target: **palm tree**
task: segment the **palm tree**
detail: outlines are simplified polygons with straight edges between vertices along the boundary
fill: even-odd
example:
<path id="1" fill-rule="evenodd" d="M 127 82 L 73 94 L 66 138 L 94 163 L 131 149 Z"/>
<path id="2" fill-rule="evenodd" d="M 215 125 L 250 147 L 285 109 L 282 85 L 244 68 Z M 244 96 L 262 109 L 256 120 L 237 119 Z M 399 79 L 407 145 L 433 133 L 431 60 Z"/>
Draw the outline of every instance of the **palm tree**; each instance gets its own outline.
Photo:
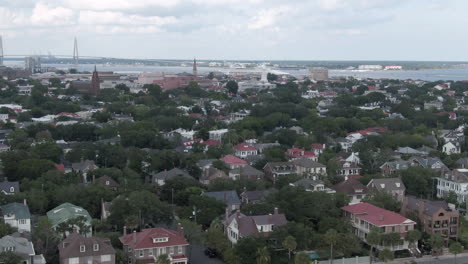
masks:
<path id="1" fill-rule="evenodd" d="M 429 239 L 432 248 L 433 254 L 434 252 L 438 253 L 439 250 L 443 248 L 444 244 L 444 239 L 440 236 L 442 235 L 437 234 L 434 234 L 430 237 L 430 241 Z"/>
<path id="2" fill-rule="evenodd" d="M 301 252 L 295 256 L 294 263 L 297 264 L 310 264 L 311 260 L 310 261 L 310 256 L 306 253 L 305 252 Z"/>
<path id="3" fill-rule="evenodd" d="M 330 245 L 330 263 L 333 264 L 333 248 L 336 244 L 338 240 L 339 235 L 337 231 L 333 229 L 329 229 L 325 234 L 324 239 L 326 243 Z"/>
<path id="4" fill-rule="evenodd" d="M 454 242 L 456 243 L 452 243 L 449 248 L 450 253 L 454 254 L 455 258 L 455 264 L 457 263 L 457 255 L 463 252 L 464 248 L 462 244 L 458 242 Z"/>
<path id="5" fill-rule="evenodd" d="M 294 237 L 292 236 L 288 236 L 283 240 L 282 245 L 284 248 L 288 249 L 288 259 L 292 258 L 291 257 L 291 252 L 295 250 L 297 246 L 297 243 Z"/>
<path id="6" fill-rule="evenodd" d="M 382 240 L 382 234 L 380 229 L 376 227 L 372 227 L 366 238 L 367 243 L 371 246 L 370 253 L 370 264 L 372 264 L 374 249 L 375 246 L 380 244 L 380 243 Z"/>
<path id="7" fill-rule="evenodd" d="M 164 254 L 160 255 L 157 259 L 156 264 L 170 264 L 171 262 L 171 261 L 168 256 L 167 254 Z"/>
<path id="8" fill-rule="evenodd" d="M 257 256 L 256 260 L 257 264 L 269 264 L 271 263 L 271 259 L 270 254 L 267 248 L 268 247 L 262 247 L 264 248 L 259 248 L 257 251 Z"/>

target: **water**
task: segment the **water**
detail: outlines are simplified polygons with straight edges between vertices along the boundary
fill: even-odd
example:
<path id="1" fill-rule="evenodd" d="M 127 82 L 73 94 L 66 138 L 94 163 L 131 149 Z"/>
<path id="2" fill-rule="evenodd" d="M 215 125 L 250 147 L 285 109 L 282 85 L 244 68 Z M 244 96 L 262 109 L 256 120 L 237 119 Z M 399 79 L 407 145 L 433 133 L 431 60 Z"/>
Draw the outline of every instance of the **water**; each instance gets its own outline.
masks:
<path id="1" fill-rule="evenodd" d="M 459 81 L 468 80 L 468 69 L 433 69 L 429 70 L 413 70 L 391 71 L 367 71 L 337 70 L 329 70 L 329 77 L 346 77 L 351 76 L 357 78 L 390 79 L 399 79 L 404 80 L 408 79 L 429 81 L 448 80 Z M 98 64 L 97 67 L 99 71 L 112 71 L 120 73 L 132 73 L 137 74 L 143 72 L 163 72 L 175 74 L 184 72 L 191 73 L 193 68 L 190 66 L 185 67 L 181 66 L 158 66 L 136 65 L 116 65 Z M 232 69 L 215 67 L 198 67 L 198 72 L 202 74 L 219 71 L 223 72 L 236 71 Z M 290 73 L 293 76 L 299 77 L 308 75 L 308 70 L 304 69 L 300 70 L 293 70 L 281 69 L 280 72 Z M 42 67 L 54 67 L 58 69 L 65 69 L 74 68 L 74 65 L 68 64 L 43 64 Z M 92 71 L 95 65 L 91 64 L 78 64 L 78 71 Z M 17 67 L 24 67 L 24 61 L 5 61 L 6 66 Z M 238 70 L 241 71 L 250 71 L 248 70 Z"/>

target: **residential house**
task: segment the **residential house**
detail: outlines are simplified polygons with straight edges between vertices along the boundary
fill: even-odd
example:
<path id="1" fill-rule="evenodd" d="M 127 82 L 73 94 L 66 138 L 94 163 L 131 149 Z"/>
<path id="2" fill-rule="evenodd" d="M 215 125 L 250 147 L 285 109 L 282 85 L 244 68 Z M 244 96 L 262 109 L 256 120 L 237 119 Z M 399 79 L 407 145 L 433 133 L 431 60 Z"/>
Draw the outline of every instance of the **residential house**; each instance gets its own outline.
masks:
<path id="1" fill-rule="evenodd" d="M 209 168 L 203 170 L 199 180 L 201 183 L 206 185 L 210 184 L 213 180 L 220 179 L 227 179 L 229 178 L 224 171 L 220 170 L 217 169 L 213 167 L 209 167 Z"/>
<path id="2" fill-rule="evenodd" d="M 19 182 L 15 181 L 16 182 L 2 181 L 4 182 L 0 182 L 0 190 L 3 194 L 8 195 L 12 195 L 20 192 L 19 186 Z"/>
<path id="3" fill-rule="evenodd" d="M 182 177 L 186 179 L 191 179 L 191 180 L 195 179 L 191 176 L 185 171 L 178 168 L 174 168 L 170 170 L 169 171 L 165 170 L 158 173 L 152 173 L 151 176 L 152 180 L 151 180 L 153 184 L 156 184 L 160 186 L 163 186 L 167 180 L 170 180 L 178 177 Z"/>
<path id="4" fill-rule="evenodd" d="M 120 186 L 115 180 L 110 177 L 106 175 L 93 180 L 93 183 L 104 187 L 112 190 L 116 191 Z"/>
<path id="5" fill-rule="evenodd" d="M 419 166 L 424 168 L 428 168 L 434 170 L 435 172 L 444 173 L 442 172 L 450 171 L 449 169 L 439 158 L 435 157 L 424 158 L 415 156 L 408 159 L 408 162 L 410 162 L 411 166 Z"/>
<path id="6" fill-rule="evenodd" d="M 381 172 L 385 175 L 391 175 L 399 171 L 408 169 L 410 167 L 410 163 L 404 160 L 397 160 L 393 161 L 388 161 L 381 165 L 380 168 Z"/>
<path id="7" fill-rule="evenodd" d="M 235 152 L 235 156 L 236 156 L 243 159 L 247 157 L 248 156 L 256 155 L 258 154 L 258 150 L 254 147 L 251 145 L 244 142 L 239 144 L 234 147 Z"/>
<path id="8" fill-rule="evenodd" d="M 335 193 L 335 190 L 325 187 L 325 185 L 323 181 L 318 179 L 315 175 L 311 179 L 309 178 L 302 179 L 288 185 L 295 187 L 300 187 L 304 189 L 305 191 L 310 192 L 317 192 L 317 191 L 329 193 Z"/>
<path id="9" fill-rule="evenodd" d="M 339 152 L 336 157 L 337 160 L 341 162 L 348 162 L 352 163 L 359 164 L 361 163 L 360 159 L 359 154 L 358 152 Z"/>
<path id="10" fill-rule="evenodd" d="M 256 169 L 249 165 L 246 165 L 246 166 L 234 169 L 229 171 L 229 178 L 235 180 L 244 179 L 257 180 L 261 180 L 263 179 L 265 174 L 263 172 Z"/>
<path id="11" fill-rule="evenodd" d="M 4 222 L 15 228 L 20 232 L 31 232 L 31 215 L 28 207 L 25 202 L 23 203 L 11 203 L 0 206 L 2 217 Z"/>
<path id="12" fill-rule="evenodd" d="M 296 168 L 296 174 L 301 175 L 326 175 L 326 166 L 318 162 L 306 158 L 303 158 L 295 160 L 293 162 Z"/>
<path id="13" fill-rule="evenodd" d="M 91 228 L 91 217 L 87 210 L 86 210 L 81 207 L 74 205 L 70 203 L 64 203 L 47 212 L 47 216 L 52 226 L 55 230 L 61 223 L 65 223 L 72 219 L 81 218 L 84 220 L 84 224 L 88 229 L 85 234 L 87 237 L 92 235 Z M 73 226 L 77 231 L 81 233 L 78 226 Z M 65 232 L 65 236 L 69 236 L 69 232 Z"/>
<path id="14" fill-rule="evenodd" d="M 426 110 L 430 110 L 428 109 L 434 108 L 438 110 L 442 110 L 443 109 L 443 105 L 442 102 L 438 101 L 432 101 L 428 102 L 425 102 L 424 105 L 424 109 Z"/>
<path id="15" fill-rule="evenodd" d="M 339 168 L 337 170 L 337 174 L 344 177 L 345 179 L 350 178 L 355 178 L 360 177 L 361 171 L 362 170 L 360 166 L 357 165 L 357 163 L 346 161 L 338 161 Z"/>
<path id="16" fill-rule="evenodd" d="M 36 255 L 34 248 L 33 243 L 26 238 L 7 235 L 0 239 L 0 253 L 7 252 L 11 252 L 21 258 L 21 264 L 45 264 L 46 262 L 42 255 Z"/>
<path id="17" fill-rule="evenodd" d="M 101 264 L 116 264 L 115 255 L 115 251 L 111 244 L 110 239 L 95 237 L 84 237 L 77 233 L 72 233 L 58 245 L 60 264 L 86 263 Z"/>
<path id="18" fill-rule="evenodd" d="M 311 149 L 315 154 L 316 156 L 320 156 L 323 152 L 325 150 L 326 146 L 325 144 L 315 143 L 311 145 Z"/>
<path id="19" fill-rule="evenodd" d="M 227 191 L 209 192 L 205 192 L 201 195 L 204 195 L 213 198 L 226 204 L 226 209 L 230 212 L 241 209 L 240 208 L 241 202 L 235 190 L 231 190 L 233 191 Z"/>
<path id="20" fill-rule="evenodd" d="M 395 152 L 400 154 L 413 155 L 417 155 L 426 156 L 430 153 L 424 151 L 420 151 L 412 148 L 410 147 L 398 147 L 398 148 Z"/>
<path id="21" fill-rule="evenodd" d="M 318 160 L 318 156 L 312 151 L 305 151 L 304 149 L 298 148 L 291 148 L 286 151 L 285 154 L 287 158 L 292 161 L 299 159 L 309 159 L 313 161 L 317 161 Z"/>
<path id="22" fill-rule="evenodd" d="M 282 146 L 277 142 L 273 143 L 261 143 L 253 144 L 253 148 L 254 146 L 258 151 L 259 154 L 265 152 L 263 151 L 269 148 L 277 147 Z"/>
<path id="23" fill-rule="evenodd" d="M 222 141 L 222 140 L 224 137 L 229 131 L 228 129 L 221 129 L 219 130 L 213 130 L 208 132 L 209 134 L 209 139 L 213 140 Z"/>
<path id="24" fill-rule="evenodd" d="M 220 159 L 220 160 L 224 162 L 229 169 L 234 169 L 246 166 L 247 164 L 247 162 L 235 156 L 229 154 Z"/>
<path id="25" fill-rule="evenodd" d="M 461 148 L 458 142 L 454 143 L 452 142 L 448 142 L 442 146 L 442 152 L 443 152 L 447 155 L 457 154 L 461 153 Z"/>
<path id="26" fill-rule="evenodd" d="M 245 188 L 244 190 L 240 195 L 242 203 L 243 204 L 253 204 L 260 203 L 269 195 L 278 191 L 274 189 L 266 190 L 247 191 Z"/>
<path id="27" fill-rule="evenodd" d="M 449 240 L 451 239 L 456 241 L 458 238 L 459 212 L 449 206 L 449 204 L 445 201 L 432 201 L 423 199 L 419 199 L 413 196 L 407 196 L 404 201 L 402 207 L 402 214 L 411 218 L 411 215 L 416 215 L 421 225 L 421 231 L 430 234 L 440 234 L 444 239 L 447 248 Z"/>
<path id="28" fill-rule="evenodd" d="M 72 171 L 80 174 L 83 178 L 83 182 L 86 183 L 87 183 L 87 173 L 91 171 L 98 168 L 97 164 L 96 166 L 93 160 L 87 160 L 76 163 L 72 163 L 71 168 Z"/>
<path id="29" fill-rule="evenodd" d="M 397 178 L 383 178 L 379 179 L 372 179 L 367 185 L 370 191 L 371 190 L 379 192 L 384 192 L 388 193 L 398 201 L 403 202 L 405 195 L 406 188 L 401 179 Z"/>
<path id="30" fill-rule="evenodd" d="M 464 157 L 466 158 L 461 158 L 456 161 L 456 163 L 458 167 L 459 168 L 464 169 L 468 169 L 468 157 Z"/>
<path id="31" fill-rule="evenodd" d="M 265 176 L 274 182 L 279 178 L 283 176 L 291 175 L 296 173 L 296 167 L 294 163 L 290 162 L 268 162 L 264 167 L 263 169 L 265 173 Z"/>
<path id="32" fill-rule="evenodd" d="M 247 216 L 243 214 L 238 210 L 233 214 L 229 216 L 226 213 L 225 225 L 226 233 L 229 239 L 232 244 L 236 244 L 241 238 L 263 236 L 268 236 L 272 232 L 278 227 L 286 225 L 287 221 L 285 215 L 279 213 L 277 208 L 275 208 L 274 214 L 264 215 Z"/>
<path id="33" fill-rule="evenodd" d="M 176 231 L 163 228 L 158 228 L 144 229 L 139 232 L 134 232 L 130 234 L 125 233 L 119 239 L 123 245 L 123 250 L 126 255 L 127 263 L 131 264 L 142 263 L 155 263 L 159 256 L 164 255 L 168 255 L 171 264 L 188 264 L 187 249 L 189 244 L 184 236 L 183 229 L 179 224 L 178 230 Z"/>
<path id="34" fill-rule="evenodd" d="M 368 192 L 367 186 L 364 185 L 356 179 L 351 178 L 337 184 L 332 187 L 337 193 L 343 193 L 347 194 L 350 199 L 350 205 L 359 203 L 364 199 Z"/>
<path id="35" fill-rule="evenodd" d="M 379 250 L 386 249 L 393 251 L 409 249 L 409 243 L 405 240 L 406 234 L 414 229 L 416 222 L 400 215 L 394 212 L 389 211 L 367 203 L 360 203 L 356 204 L 350 205 L 341 208 L 344 212 L 345 218 L 349 220 L 352 226 L 353 233 L 367 244 L 366 238 L 371 229 L 375 227 L 379 228 L 383 234 L 398 233 L 401 239 L 399 243 L 395 245 L 390 245 L 380 244 L 375 247 Z"/>
<path id="36" fill-rule="evenodd" d="M 468 200 L 466 198 L 468 194 L 468 169 L 456 169 L 449 173 L 445 174 L 436 178 L 437 182 L 436 189 L 437 190 L 436 195 L 439 198 L 443 198 L 447 197 L 450 192 L 456 193 L 458 203 L 464 203 Z"/>
<path id="37" fill-rule="evenodd" d="M 217 160 L 218 159 L 202 159 L 204 160 L 199 160 L 197 163 L 197 165 L 202 171 L 211 167 L 212 167 L 213 162 Z"/>

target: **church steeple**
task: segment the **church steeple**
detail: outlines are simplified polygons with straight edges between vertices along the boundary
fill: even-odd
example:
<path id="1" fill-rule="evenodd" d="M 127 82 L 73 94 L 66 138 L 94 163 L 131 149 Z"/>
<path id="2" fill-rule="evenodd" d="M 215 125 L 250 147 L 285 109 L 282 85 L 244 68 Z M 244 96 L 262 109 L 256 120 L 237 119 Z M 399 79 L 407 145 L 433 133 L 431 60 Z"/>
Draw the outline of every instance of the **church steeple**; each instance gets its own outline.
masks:
<path id="1" fill-rule="evenodd" d="M 198 75 L 197 67 L 197 63 L 195 58 L 194 57 L 193 66 L 193 75 L 196 76 Z"/>
<path id="2" fill-rule="evenodd" d="M 96 64 L 95 67 L 92 77 L 90 90 L 89 92 L 94 95 L 99 95 L 100 91 L 100 80 L 99 75 L 97 71 Z"/>

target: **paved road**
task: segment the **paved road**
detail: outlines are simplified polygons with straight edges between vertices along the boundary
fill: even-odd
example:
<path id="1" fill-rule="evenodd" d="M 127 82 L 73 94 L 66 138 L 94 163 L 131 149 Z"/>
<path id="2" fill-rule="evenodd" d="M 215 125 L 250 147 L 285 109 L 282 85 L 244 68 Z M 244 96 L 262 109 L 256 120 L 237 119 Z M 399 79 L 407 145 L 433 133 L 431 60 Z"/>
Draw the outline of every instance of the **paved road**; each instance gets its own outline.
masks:
<path id="1" fill-rule="evenodd" d="M 225 263 L 221 260 L 217 258 L 211 258 L 207 257 L 204 253 L 204 250 L 205 248 L 198 246 L 193 245 L 195 246 L 192 247 L 191 260 L 190 264 L 223 264 Z"/>
<path id="2" fill-rule="evenodd" d="M 417 259 L 413 259 L 419 264 L 453 264 L 455 263 L 455 259 L 454 255 L 444 255 L 446 256 L 441 256 L 437 258 L 433 257 L 425 257 Z M 457 255 L 456 262 L 458 264 L 468 264 L 468 253 L 464 253 L 464 254 Z M 405 260 L 399 260 L 386 263 L 388 264 L 396 264 L 409 263 L 411 262 L 410 258 Z M 384 264 L 383 262 L 379 262 L 378 264 Z"/>

